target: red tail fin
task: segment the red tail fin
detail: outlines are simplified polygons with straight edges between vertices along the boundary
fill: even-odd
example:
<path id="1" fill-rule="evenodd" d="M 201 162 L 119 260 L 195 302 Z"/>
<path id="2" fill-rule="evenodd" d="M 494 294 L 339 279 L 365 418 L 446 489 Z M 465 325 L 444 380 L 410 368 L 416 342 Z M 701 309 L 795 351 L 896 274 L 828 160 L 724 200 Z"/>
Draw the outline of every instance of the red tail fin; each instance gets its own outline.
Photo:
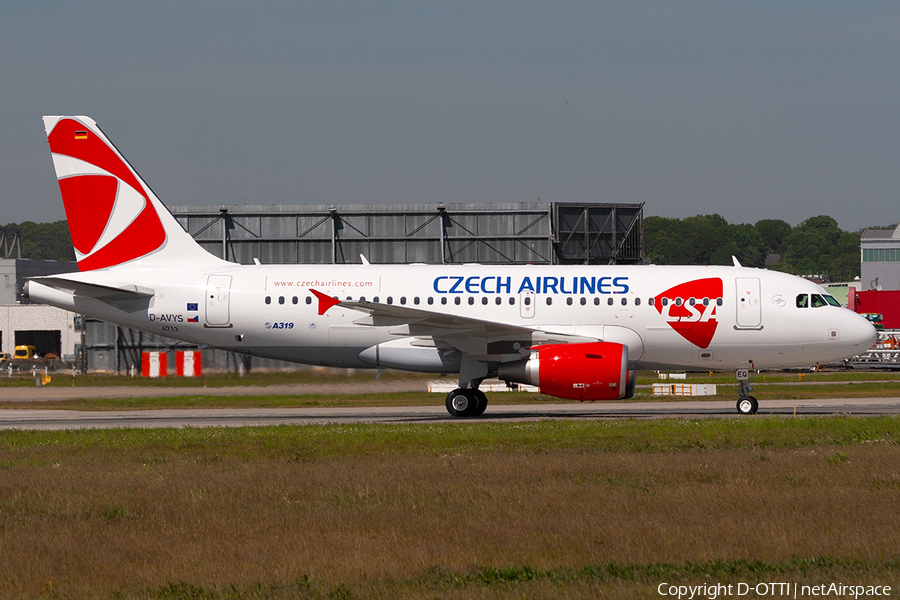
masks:
<path id="1" fill-rule="evenodd" d="M 94 121 L 87 117 L 54 117 L 43 117 L 80 271 L 107 268 L 151 257 L 158 261 L 167 253 L 172 261 L 175 253 L 161 251 L 171 246 L 202 253 L 207 258 L 213 258 L 193 242 L 158 199 L 102 132 Z M 182 253 L 177 259 L 185 260 Z"/>

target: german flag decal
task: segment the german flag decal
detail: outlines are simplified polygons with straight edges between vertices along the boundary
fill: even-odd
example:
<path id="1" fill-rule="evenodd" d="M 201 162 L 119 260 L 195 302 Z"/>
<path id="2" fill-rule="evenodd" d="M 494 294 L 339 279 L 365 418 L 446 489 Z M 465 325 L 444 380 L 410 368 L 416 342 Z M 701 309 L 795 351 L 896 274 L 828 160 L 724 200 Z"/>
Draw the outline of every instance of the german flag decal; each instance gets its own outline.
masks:
<path id="1" fill-rule="evenodd" d="M 83 140 L 88 138 L 88 132 L 85 130 L 78 130 L 74 132 L 74 139 L 79 140 Z"/>

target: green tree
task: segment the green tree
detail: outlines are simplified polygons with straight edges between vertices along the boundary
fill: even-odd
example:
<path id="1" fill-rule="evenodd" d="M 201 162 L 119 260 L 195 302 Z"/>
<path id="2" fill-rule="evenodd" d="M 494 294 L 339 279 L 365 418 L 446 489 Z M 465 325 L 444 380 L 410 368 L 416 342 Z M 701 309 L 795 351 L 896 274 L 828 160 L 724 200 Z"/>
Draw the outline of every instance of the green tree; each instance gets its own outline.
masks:
<path id="1" fill-rule="evenodd" d="M 68 226 L 66 221 L 59 221 L 48 223 L 36 223 L 27 221 L 20 224 L 11 223 L 3 227 L 9 232 L 18 232 L 21 240 L 22 258 L 64 261 L 74 261 L 75 257 Z"/>
<path id="2" fill-rule="evenodd" d="M 783 259 L 771 269 L 799 275 L 820 275 L 831 281 L 850 280 L 859 275 L 860 268 L 859 259 L 860 236 L 856 233 L 842 231 L 834 219 L 824 215 L 812 217 L 793 227 L 781 220 L 771 219 L 758 221 L 755 225 L 741 224 L 732 225 L 719 215 L 713 214 L 678 219 L 651 217 L 645 219 L 645 254 L 651 262 L 658 264 L 684 264 L 689 265 L 716 264 L 731 265 L 731 256 L 735 255 L 744 266 L 764 267 L 767 254 L 778 253 Z"/>
<path id="3" fill-rule="evenodd" d="M 781 248 L 783 240 L 791 233 L 792 229 L 791 225 L 783 220 L 773 219 L 759 220 L 755 225 L 755 227 L 768 253 L 781 253 Z"/>

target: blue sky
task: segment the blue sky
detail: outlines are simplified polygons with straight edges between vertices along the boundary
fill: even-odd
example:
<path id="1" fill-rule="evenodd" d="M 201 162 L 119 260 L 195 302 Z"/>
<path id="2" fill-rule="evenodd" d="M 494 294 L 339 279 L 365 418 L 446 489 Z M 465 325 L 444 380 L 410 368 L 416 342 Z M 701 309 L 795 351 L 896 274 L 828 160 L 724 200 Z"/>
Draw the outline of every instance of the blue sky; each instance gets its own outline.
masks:
<path id="1" fill-rule="evenodd" d="M 776 218 L 795 224 L 812 215 L 831 214 L 845 230 L 894 223 L 900 219 L 900 10 L 896 2 L 645 2 L 436 2 L 387 0 L 382 2 L 65 2 L 38 0 L 5 5 L 0 22 L 0 113 L 5 133 L 0 139 L 0 223 L 64 219 L 40 117 L 44 114 L 86 114 L 94 118 L 166 204 L 299 204 L 560 201 L 646 202 L 645 214 L 678 217 L 717 212 L 733 223 Z"/>

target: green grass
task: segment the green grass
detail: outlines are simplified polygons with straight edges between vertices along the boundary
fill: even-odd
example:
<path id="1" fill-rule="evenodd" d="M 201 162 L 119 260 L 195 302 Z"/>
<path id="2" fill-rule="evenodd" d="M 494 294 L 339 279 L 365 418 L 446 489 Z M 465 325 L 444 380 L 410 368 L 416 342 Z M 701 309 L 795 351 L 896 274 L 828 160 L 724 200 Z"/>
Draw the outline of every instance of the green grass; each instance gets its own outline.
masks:
<path id="1" fill-rule="evenodd" d="M 242 375 L 235 373 L 209 373 L 197 378 L 174 377 L 154 378 L 131 377 L 127 375 L 101 374 L 72 375 L 70 371 L 51 372 L 50 387 L 84 387 L 99 386 L 103 387 L 196 388 L 208 387 L 259 386 L 349 383 L 370 384 L 375 380 L 375 372 L 371 370 L 354 370 L 319 368 L 309 368 L 295 371 L 250 371 Z M 836 370 L 832 371 L 798 372 L 763 372 L 754 377 L 753 384 L 802 382 L 807 383 L 883 381 L 900 381 L 900 372 L 884 371 Z M 734 373 L 717 373 L 693 372 L 687 374 L 687 383 L 702 383 L 735 384 Z M 402 381 L 427 381 L 439 378 L 435 375 L 386 370 L 380 378 L 379 382 Z M 5 376 L 5 371 L 0 370 L 0 387 L 34 387 L 34 378 L 29 374 L 18 374 L 11 378 Z M 638 382 L 642 384 L 660 382 L 655 371 L 640 371 L 638 375 Z M 664 380 L 668 383 L 679 383 L 681 380 Z"/>
<path id="2" fill-rule="evenodd" d="M 48 373 L 51 377 L 50 387 L 90 387 L 94 386 L 109 387 L 189 388 L 249 386 L 302 385 L 345 383 L 371 384 L 375 379 L 375 370 L 354 370 L 323 368 L 307 368 L 302 370 L 288 371 L 250 371 L 242 375 L 235 373 L 210 373 L 195 378 L 171 376 L 162 378 L 131 377 L 126 374 L 121 375 L 107 374 L 80 374 L 73 376 L 71 371 L 57 371 Z M 433 375 L 390 370 L 386 370 L 378 380 L 382 382 L 399 381 L 427 381 L 437 378 Z M 0 370 L 0 387 L 35 387 L 35 381 L 29 372 L 7 377 L 5 371 Z"/>
<path id="3" fill-rule="evenodd" d="M 674 585 L 730 585 L 732 593 L 728 597 L 735 597 L 739 583 L 795 582 L 799 584 L 820 585 L 824 581 L 852 581 L 858 585 L 878 585 L 893 584 L 895 592 L 900 568 L 900 558 L 872 561 L 845 560 L 828 557 L 799 557 L 784 561 L 719 560 L 702 562 L 621 564 L 613 562 L 576 568 L 539 569 L 529 565 L 500 567 L 476 566 L 462 572 L 431 567 L 417 577 L 370 581 L 352 586 L 344 584 L 334 585 L 304 576 L 291 583 L 204 587 L 181 581 L 143 592 L 139 597 L 149 600 L 231 600 L 265 598 L 325 599 L 366 597 L 389 598 L 394 596 L 438 598 L 465 597 L 459 594 L 486 595 L 496 598 L 545 596 L 547 590 L 565 591 L 565 597 L 592 597 L 605 591 L 615 593 L 617 597 L 660 597 L 656 588 L 664 582 Z M 711 591 L 699 596 L 709 599 Z M 752 592 L 743 597 L 756 598 Z"/>
<path id="4" fill-rule="evenodd" d="M 46 460 L 62 460 L 64 456 L 105 452 L 119 453 L 139 450 L 146 454 L 169 454 L 190 451 L 244 459 L 277 458 L 311 460 L 317 458 L 349 458 L 386 454 L 477 454 L 483 451 L 530 454 L 560 450 L 584 452 L 682 452 L 690 450 L 793 449 L 814 446 L 828 447 L 861 444 L 884 443 L 895 445 L 900 441 L 900 417 L 811 417 L 802 419 L 756 418 L 685 420 L 680 419 L 591 421 L 543 421 L 524 423 L 489 423 L 481 422 L 399 425 L 387 424 L 319 425 L 230 428 L 87 430 L 55 431 L 6 431 L 0 438 L 0 451 L 27 450 L 30 456 L 46 456 Z"/>
<path id="5" fill-rule="evenodd" d="M 707 420 L 480 422 L 398 425 L 376 424 L 184 429 L 0 431 L 0 599 L 231 599 L 432 598 L 654 598 L 658 585 L 784 581 L 800 583 L 897 584 L 900 580 L 900 472 L 897 459 L 900 431 L 899 417 L 841 417 L 790 419 L 761 417 Z"/>

